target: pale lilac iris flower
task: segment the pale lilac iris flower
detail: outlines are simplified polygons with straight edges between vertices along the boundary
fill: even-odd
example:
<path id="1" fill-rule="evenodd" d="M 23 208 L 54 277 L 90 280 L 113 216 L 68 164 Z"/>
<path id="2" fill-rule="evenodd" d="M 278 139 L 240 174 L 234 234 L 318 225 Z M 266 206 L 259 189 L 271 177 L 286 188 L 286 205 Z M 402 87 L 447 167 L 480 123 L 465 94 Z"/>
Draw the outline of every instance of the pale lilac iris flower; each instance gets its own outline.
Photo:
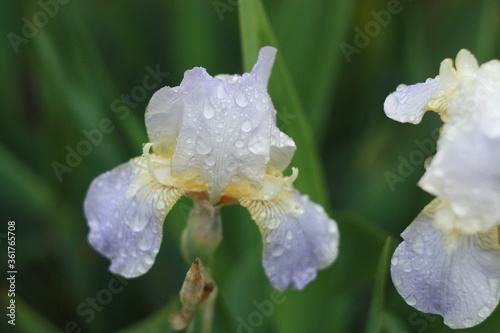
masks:
<path id="1" fill-rule="evenodd" d="M 439 75 L 426 81 L 411 86 L 401 85 L 385 100 L 384 109 L 388 117 L 401 122 L 419 123 L 425 111 L 430 110 L 437 111 L 444 123 L 437 145 L 437 150 L 419 184 L 426 191 L 437 196 L 402 234 L 403 240 L 392 257 L 391 273 L 395 287 L 408 304 L 421 311 L 443 316 L 445 324 L 454 329 L 470 327 L 478 324 L 487 318 L 498 304 L 500 297 L 500 254 L 499 237 L 500 213 L 500 61 L 494 60 L 479 66 L 474 56 L 467 50 L 461 50 L 457 55 L 454 68 L 452 59 L 445 59 L 441 64 Z"/>
<path id="2" fill-rule="evenodd" d="M 225 203 L 238 203 L 247 208 L 261 231 L 263 240 L 263 266 L 272 285 L 281 291 L 290 286 L 300 290 L 316 277 L 317 271 L 330 265 L 337 256 L 339 235 L 336 223 L 327 215 L 322 207 L 310 201 L 307 195 L 300 194 L 292 185 L 299 172 L 294 167 L 291 176 L 283 176 L 283 172 L 290 162 L 296 149 L 294 141 L 276 127 L 276 112 L 266 89 L 277 49 L 266 46 L 260 50 L 258 60 L 251 72 L 241 75 L 220 75 L 212 78 L 201 66 L 186 71 L 179 87 L 163 87 L 153 95 L 145 113 L 146 127 L 150 142 L 144 145 L 143 155 L 99 176 L 92 183 L 85 198 L 84 211 L 90 227 L 89 242 L 98 251 L 111 260 L 110 271 L 130 278 L 140 276 L 150 269 L 160 248 L 164 219 L 179 198 L 186 195 L 193 199 L 195 207 L 216 209 Z"/>

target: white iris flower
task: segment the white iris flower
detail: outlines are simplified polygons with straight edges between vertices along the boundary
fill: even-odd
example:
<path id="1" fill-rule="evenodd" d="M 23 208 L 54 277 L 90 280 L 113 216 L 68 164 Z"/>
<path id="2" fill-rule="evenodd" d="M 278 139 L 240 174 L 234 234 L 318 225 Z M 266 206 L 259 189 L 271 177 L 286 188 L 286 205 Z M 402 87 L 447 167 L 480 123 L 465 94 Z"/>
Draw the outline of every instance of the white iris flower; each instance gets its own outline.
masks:
<path id="1" fill-rule="evenodd" d="M 425 190 L 437 196 L 402 234 L 404 240 L 394 253 L 391 267 L 392 279 L 398 291 L 408 304 L 421 311 L 443 315 L 445 324 L 452 328 L 464 328 L 476 325 L 489 316 L 500 300 L 500 252 L 498 227 L 500 223 L 500 61 L 494 60 L 479 66 L 474 56 L 468 50 L 461 50 L 456 57 L 455 68 L 451 59 L 442 61 L 438 76 L 425 82 L 409 86 L 401 85 L 385 100 L 384 109 L 387 116 L 401 122 L 419 123 L 427 110 L 437 111 L 444 123 L 437 145 L 437 151 L 419 184 Z"/>
<path id="2" fill-rule="evenodd" d="M 339 235 L 335 221 L 329 218 L 322 207 L 310 201 L 307 195 L 301 195 L 292 185 L 299 172 L 294 168 L 291 176 L 284 177 L 282 173 L 289 164 L 296 149 L 294 141 L 276 127 L 276 112 L 266 88 L 276 53 L 276 48 L 264 47 L 260 51 L 258 60 L 251 72 L 241 75 L 228 75 L 210 76 L 204 68 L 197 67 L 185 72 L 184 78 L 179 87 L 164 87 L 154 94 L 147 108 L 145 119 L 150 143 L 145 144 L 142 158 L 138 157 L 96 178 L 89 188 L 84 206 L 90 230 L 89 243 L 112 261 L 110 271 L 128 277 L 136 277 L 148 271 L 153 264 L 162 239 L 162 226 L 166 215 L 181 196 L 187 195 L 194 200 L 195 209 L 208 212 L 228 203 L 239 203 L 247 208 L 258 225 L 263 237 L 263 264 L 267 275 L 275 288 L 283 290 L 290 286 L 300 290 L 316 277 L 317 271 L 331 264 L 337 256 Z"/>

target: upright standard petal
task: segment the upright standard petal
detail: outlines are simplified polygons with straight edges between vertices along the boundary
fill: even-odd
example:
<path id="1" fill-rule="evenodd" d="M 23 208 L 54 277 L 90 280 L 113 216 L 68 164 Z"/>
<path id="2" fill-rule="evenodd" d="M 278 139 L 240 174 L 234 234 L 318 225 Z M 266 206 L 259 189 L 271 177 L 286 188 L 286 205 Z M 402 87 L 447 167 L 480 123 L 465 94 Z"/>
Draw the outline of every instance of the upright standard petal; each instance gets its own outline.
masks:
<path id="1" fill-rule="evenodd" d="M 401 122 L 409 122 L 415 124 L 420 123 L 425 112 L 429 110 L 433 110 L 437 112 L 442 112 L 445 107 L 446 102 L 442 101 L 442 95 L 443 93 L 438 75 L 433 79 L 427 79 L 425 83 L 419 83 L 408 86 L 404 84 L 399 85 L 395 91 L 387 97 L 384 103 L 384 110 L 387 116 L 392 119 Z M 428 103 L 436 101 L 438 103 Z"/>
<path id="2" fill-rule="evenodd" d="M 270 159 L 271 136 L 275 123 L 275 111 L 266 89 L 266 85 L 274 57 L 274 51 L 268 48 L 262 50 L 254 70 L 239 77 L 212 78 L 202 67 L 187 71 L 178 91 L 183 105 L 183 118 L 175 152 L 171 166 L 172 175 L 176 182 L 184 187 L 202 188 L 208 192 L 212 203 L 217 202 L 224 193 L 225 187 L 236 186 L 244 195 L 256 191 L 261 187 L 266 170 L 266 166 Z"/>
<path id="3" fill-rule="evenodd" d="M 163 222 L 166 215 L 184 191 L 177 188 L 164 186 L 155 181 L 149 174 L 145 159 L 141 157 L 133 160 L 97 177 L 92 183 L 88 191 L 84 205 L 85 215 L 90 227 L 89 242 L 97 250 L 112 261 L 110 270 L 125 277 L 136 277 L 145 273 L 153 264 L 161 243 Z"/>
<path id="4" fill-rule="evenodd" d="M 262 234 L 264 247 L 263 252 L 263 265 L 266 273 L 273 287 L 282 291 L 291 286 L 299 290 L 303 289 L 308 283 L 315 279 L 318 270 L 329 266 L 336 258 L 338 251 L 339 233 L 335 221 L 329 218 L 322 207 L 310 201 L 308 197 L 293 190 L 293 194 L 287 191 L 273 200 L 268 201 L 262 200 L 242 200 L 242 205 L 248 208 L 253 218 L 257 223 Z"/>
<path id="5" fill-rule="evenodd" d="M 259 53 L 257 62 L 253 67 L 251 73 L 255 77 L 257 82 L 261 84 L 263 89 L 267 89 L 268 81 L 269 80 L 277 51 L 275 47 L 265 46 L 267 47 L 262 47 Z"/>
<path id="6" fill-rule="evenodd" d="M 404 241 L 398 246 L 391 260 L 391 271 L 393 283 L 400 294 L 409 305 L 422 312 L 438 314 L 444 317 L 444 323 L 454 329 L 470 327 L 478 324 L 488 317 L 497 305 L 500 297 L 500 252 L 497 229 L 493 228 L 487 232 L 473 235 L 467 235 L 456 232 L 446 233 L 435 227 L 436 211 L 440 205 L 440 199 L 436 199 L 426 207 L 423 211 L 407 229 L 402 234 Z"/>
<path id="7" fill-rule="evenodd" d="M 285 170 L 290 163 L 293 156 L 296 150 L 296 146 L 294 141 L 288 136 L 284 133 L 280 131 L 277 127 L 273 127 L 271 139 L 271 143 L 270 160 L 268 164 L 268 168 L 271 167 L 277 171 L 281 172 Z M 268 170 L 272 173 L 273 170 Z"/>
<path id="8" fill-rule="evenodd" d="M 151 99 L 146 109 L 145 117 L 145 121 L 149 139 L 153 144 L 153 149 L 156 154 L 161 154 L 170 158 L 173 154 L 177 143 L 177 139 L 182 121 L 184 109 L 181 96 L 177 91 L 178 87 L 173 88 L 165 87 L 157 91 Z"/>
<path id="9" fill-rule="evenodd" d="M 481 128 L 487 125 L 478 125 L 462 132 L 452 140 L 440 139 L 437 153 L 419 183 L 423 189 L 448 201 L 454 213 L 458 218 L 455 220 L 457 228 L 466 233 L 485 232 L 495 225 L 500 225 L 500 136 L 492 137 Z M 489 120 L 488 124 L 496 124 L 500 128 L 500 121 Z"/>

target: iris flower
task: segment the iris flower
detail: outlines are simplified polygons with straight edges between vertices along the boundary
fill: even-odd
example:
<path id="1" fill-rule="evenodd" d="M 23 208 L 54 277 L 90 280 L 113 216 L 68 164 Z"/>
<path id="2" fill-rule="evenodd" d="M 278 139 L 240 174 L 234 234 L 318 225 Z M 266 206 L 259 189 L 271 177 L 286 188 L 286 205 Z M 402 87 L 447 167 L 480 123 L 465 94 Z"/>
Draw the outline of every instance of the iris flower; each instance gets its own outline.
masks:
<path id="1" fill-rule="evenodd" d="M 196 67 L 186 72 L 179 87 L 164 87 L 154 94 L 146 110 L 145 121 L 150 143 L 144 144 L 143 155 L 97 177 L 90 186 L 84 204 L 85 214 L 90 227 L 89 242 L 98 251 L 111 260 L 110 271 L 129 278 L 140 276 L 150 269 L 160 248 L 164 218 L 179 198 L 186 195 L 194 200 L 194 208 L 207 214 L 227 204 L 238 203 L 247 208 L 260 229 L 263 240 L 263 266 L 272 285 L 281 291 L 290 286 L 300 290 L 316 277 L 317 271 L 331 264 L 337 256 L 338 244 L 338 230 L 335 221 L 329 218 L 322 207 L 310 201 L 307 195 L 300 194 L 292 185 L 299 172 L 294 167 L 290 176 L 283 176 L 283 172 L 290 162 L 296 149 L 294 141 L 276 127 L 276 112 L 266 88 L 277 51 L 271 47 L 265 47 L 260 50 L 258 60 L 251 72 L 241 75 L 226 75 L 210 76 L 204 68 Z"/>
<path id="2" fill-rule="evenodd" d="M 421 311 L 443 316 L 445 324 L 454 329 L 476 326 L 490 315 L 500 300 L 500 255 L 499 236 L 500 214 L 500 61 L 494 60 L 479 66 L 474 56 L 467 50 L 461 50 L 457 55 L 454 68 L 452 59 L 442 61 L 438 77 L 411 86 L 401 85 L 385 100 L 384 109 L 388 117 L 401 122 L 419 123 L 427 110 L 436 111 L 444 122 L 437 145 L 437 152 L 418 185 L 426 191 L 437 196 L 402 234 L 403 240 L 392 257 L 391 273 L 395 287 L 408 304 Z"/>

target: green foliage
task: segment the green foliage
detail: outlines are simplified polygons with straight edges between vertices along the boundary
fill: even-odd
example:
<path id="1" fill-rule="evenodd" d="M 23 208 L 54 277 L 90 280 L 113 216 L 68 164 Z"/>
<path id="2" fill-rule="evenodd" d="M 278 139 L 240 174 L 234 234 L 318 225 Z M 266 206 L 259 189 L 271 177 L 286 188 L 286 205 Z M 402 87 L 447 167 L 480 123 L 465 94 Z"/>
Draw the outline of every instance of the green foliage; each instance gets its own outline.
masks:
<path id="1" fill-rule="evenodd" d="M 16 220 L 18 327 L 23 332 L 64 332 L 72 321 L 84 332 L 169 332 L 168 315 L 179 309 L 178 294 L 189 265 L 181 258 L 180 239 L 191 203 L 183 198 L 167 216 L 162 247 L 152 270 L 140 278 L 128 280 L 121 291 L 112 294 L 112 300 L 93 311 L 88 299 L 98 299 L 114 278 L 108 271 L 109 262 L 89 246 L 82 205 L 88 185 L 96 176 L 142 153 L 142 144 L 148 140 L 143 118 L 147 102 L 158 87 L 179 85 L 185 70 L 200 65 L 212 74 L 249 71 L 262 45 L 277 46 L 278 52 L 270 83 L 270 93 L 278 114 L 278 126 L 295 140 L 298 149 L 291 165 L 300 168 L 296 186 L 315 201 L 324 205 L 339 224 L 341 242 L 338 260 L 302 291 L 287 290 L 254 332 L 409 332 L 428 333 L 451 332 L 438 316 L 422 314 L 406 304 L 397 293 L 390 280 L 388 261 L 401 233 L 431 198 L 415 185 L 425 169 L 421 163 L 392 186 L 387 182 L 386 173 L 399 174 L 400 160 L 407 160 L 412 152 L 419 149 L 414 140 L 431 140 L 433 130 L 441 125 L 437 117 L 427 116 L 419 127 L 393 122 L 385 117 L 382 107 L 385 98 L 400 83 L 415 83 L 437 74 L 440 61 L 466 46 L 483 62 L 500 56 L 498 1 L 400 1 L 402 10 L 363 47 L 346 57 L 340 43 L 354 44 L 355 28 L 363 29 L 374 19 L 372 13 L 386 8 L 388 1 L 346 0 L 299 0 L 83 1 L 68 1 L 25 41 L 13 47 L 8 34 L 23 36 L 23 26 L 44 10 L 39 3 L 57 3 L 53 1 L 5 0 L 0 3 L 0 28 L 4 36 L 0 44 L 0 162 L 0 233 L 6 233 L 6 221 Z M 222 209 L 223 239 L 211 267 L 218 289 L 213 332 L 236 332 L 259 307 L 255 306 L 275 296 L 261 265 L 262 245 L 258 228 L 241 206 Z M 68 166 L 68 150 L 75 150 L 86 137 L 84 131 L 99 131 L 103 138 L 91 147 L 91 152 Z M 169 74 L 143 96 L 136 94 L 148 69 L 158 67 Z M 500 322 L 498 309 L 484 323 L 465 332 L 497 332 Z M 0 324 L 0 332 L 16 332 L 3 318 Z M 129 104 L 122 102 L 123 95 L 135 96 Z M 5 288 L 1 288 L 2 305 L 7 303 Z M 66 165 L 67 169 L 54 169 L 54 165 Z"/>

